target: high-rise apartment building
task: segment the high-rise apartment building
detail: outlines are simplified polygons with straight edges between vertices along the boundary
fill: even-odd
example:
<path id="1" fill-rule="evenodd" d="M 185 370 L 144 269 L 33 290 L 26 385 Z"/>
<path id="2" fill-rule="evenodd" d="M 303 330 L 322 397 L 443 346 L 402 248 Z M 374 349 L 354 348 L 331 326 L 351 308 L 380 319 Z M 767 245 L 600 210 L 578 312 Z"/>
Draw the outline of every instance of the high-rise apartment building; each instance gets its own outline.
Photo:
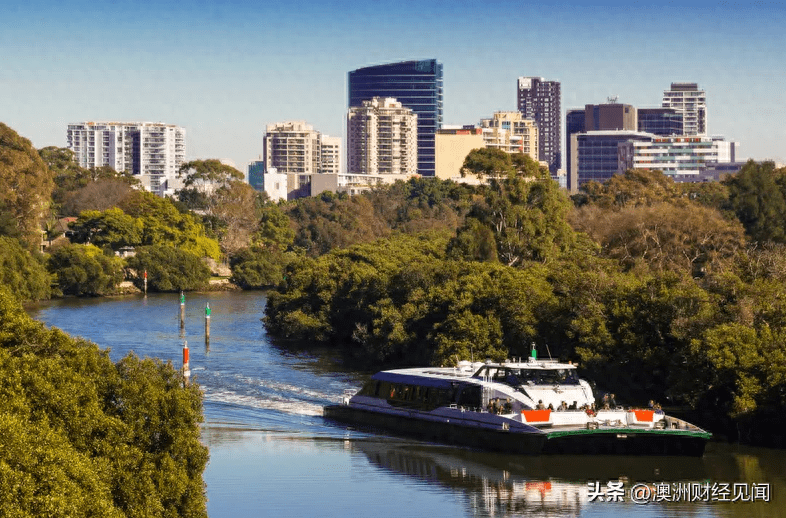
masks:
<path id="1" fill-rule="evenodd" d="M 418 116 L 395 99 L 374 97 L 370 100 L 362 101 L 361 107 L 350 107 L 348 115 L 347 123 L 348 161 L 348 172 L 362 174 L 416 174 L 418 170 Z"/>
<path id="2" fill-rule="evenodd" d="M 348 73 L 348 107 L 362 107 L 362 103 L 375 97 L 386 98 L 395 98 L 403 107 L 411 109 L 417 117 L 417 173 L 423 176 L 435 176 L 435 132 L 442 127 L 443 117 L 443 65 L 433 58 L 427 60 L 399 62 L 361 68 Z"/>
<path id="3" fill-rule="evenodd" d="M 324 173 L 338 173 L 338 165 L 340 161 L 340 138 L 320 134 L 304 121 L 288 121 L 266 125 L 266 135 L 263 139 L 263 158 L 266 169 L 275 168 L 281 174 L 294 173 L 301 174 Z"/>
<path id="4" fill-rule="evenodd" d="M 688 136 L 707 136 L 706 91 L 698 89 L 697 83 L 671 83 L 671 89 L 664 91 L 662 106 L 664 108 L 672 108 L 682 115 L 683 119 L 683 135 Z"/>
<path id="5" fill-rule="evenodd" d="M 178 170 L 185 161 L 185 128 L 169 124 L 145 122 L 81 122 L 67 125 L 67 146 L 74 152 L 77 162 L 81 167 L 90 168 L 108 166 L 119 172 L 125 171 L 137 176 L 143 186 L 152 192 L 162 195 L 176 187 Z"/>
<path id="6" fill-rule="evenodd" d="M 552 176 L 556 175 L 562 164 L 561 157 L 561 86 L 559 81 L 549 81 L 539 77 L 518 77 L 517 108 L 526 118 L 534 119 L 537 124 L 539 135 L 539 146 L 538 159 L 547 163 Z"/>
<path id="7" fill-rule="evenodd" d="M 538 161 L 539 151 L 539 133 L 534 119 L 526 118 L 519 112 L 495 112 L 492 118 L 480 120 L 485 147 L 500 149 L 509 153 L 514 153 L 518 152 L 527 154 L 536 161 Z"/>

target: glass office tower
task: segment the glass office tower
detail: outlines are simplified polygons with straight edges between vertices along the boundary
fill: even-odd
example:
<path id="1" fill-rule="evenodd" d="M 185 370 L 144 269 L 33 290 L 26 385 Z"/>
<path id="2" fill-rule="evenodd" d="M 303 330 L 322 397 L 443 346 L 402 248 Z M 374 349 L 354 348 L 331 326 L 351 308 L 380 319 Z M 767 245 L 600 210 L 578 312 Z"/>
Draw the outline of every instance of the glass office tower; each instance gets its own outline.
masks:
<path id="1" fill-rule="evenodd" d="M 443 65 L 434 59 L 409 61 L 366 67 L 349 72 L 348 77 L 348 97 L 349 107 L 361 107 L 364 100 L 370 100 L 374 97 L 394 97 L 404 107 L 409 108 L 417 115 L 418 163 L 418 173 L 424 176 L 435 176 L 435 133 L 441 127 L 443 120 Z"/>

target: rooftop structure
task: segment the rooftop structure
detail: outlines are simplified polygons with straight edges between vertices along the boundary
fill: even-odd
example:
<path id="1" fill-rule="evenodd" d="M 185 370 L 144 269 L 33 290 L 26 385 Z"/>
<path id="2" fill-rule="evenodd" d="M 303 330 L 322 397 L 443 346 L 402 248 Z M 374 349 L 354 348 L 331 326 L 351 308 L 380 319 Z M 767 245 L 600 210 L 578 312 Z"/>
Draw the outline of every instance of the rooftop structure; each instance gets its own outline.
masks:
<path id="1" fill-rule="evenodd" d="M 662 105 L 665 108 L 672 108 L 682 115 L 683 119 L 683 129 L 682 133 L 687 136 L 707 136 L 706 91 L 698 89 L 697 83 L 671 83 L 671 89 L 664 91 Z"/>

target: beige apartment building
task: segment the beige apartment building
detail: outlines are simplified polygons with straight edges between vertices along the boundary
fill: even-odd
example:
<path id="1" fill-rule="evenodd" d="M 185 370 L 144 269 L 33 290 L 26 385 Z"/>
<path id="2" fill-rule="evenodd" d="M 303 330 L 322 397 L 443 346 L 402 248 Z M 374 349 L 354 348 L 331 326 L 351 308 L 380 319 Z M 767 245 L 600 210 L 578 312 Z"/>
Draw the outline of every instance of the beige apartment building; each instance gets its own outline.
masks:
<path id="1" fill-rule="evenodd" d="M 435 177 L 445 180 L 456 179 L 460 176 L 460 172 L 466 157 L 472 150 L 485 147 L 483 133 L 481 128 L 465 128 L 461 129 L 438 129 L 435 136 Z"/>
<path id="2" fill-rule="evenodd" d="M 509 153 L 522 153 L 527 154 L 536 161 L 538 161 L 539 138 L 537 125 L 534 119 L 524 117 L 520 112 L 501 112 L 495 112 L 492 117 L 480 121 L 485 147 L 500 149 Z"/>
<path id="3" fill-rule="evenodd" d="M 380 174 L 411 175 L 417 173 L 417 116 L 411 109 L 403 107 L 401 103 L 392 98 L 375 97 L 370 100 L 363 101 L 361 106 L 349 108 L 347 123 L 347 139 L 348 145 L 347 158 L 348 174 Z"/>
<path id="4" fill-rule="evenodd" d="M 298 174 L 327 173 L 338 173 L 340 161 L 340 138 L 327 136 L 322 134 L 304 121 L 287 121 L 267 125 L 263 143 L 263 158 L 266 170 L 274 168 L 281 174 L 293 173 Z"/>
<path id="5" fill-rule="evenodd" d="M 520 112 L 497 112 L 490 118 L 482 119 L 479 127 L 447 128 L 438 130 L 435 136 L 435 174 L 438 178 L 468 181 L 461 178 L 461 170 L 465 159 L 471 150 L 482 148 L 495 148 L 510 153 L 525 153 L 538 162 L 539 144 L 539 133 L 534 119 L 524 117 Z"/>

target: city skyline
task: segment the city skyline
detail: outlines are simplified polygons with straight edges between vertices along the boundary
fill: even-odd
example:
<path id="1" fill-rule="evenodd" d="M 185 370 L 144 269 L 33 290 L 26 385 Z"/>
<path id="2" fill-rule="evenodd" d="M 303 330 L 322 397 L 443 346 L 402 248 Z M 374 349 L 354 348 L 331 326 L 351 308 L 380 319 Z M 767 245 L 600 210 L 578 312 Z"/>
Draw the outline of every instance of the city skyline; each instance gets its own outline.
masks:
<path id="1" fill-rule="evenodd" d="M 440 1 L 426 4 L 405 1 L 362 4 L 351 2 L 305 2 L 296 9 L 247 2 L 177 3 L 164 1 L 121 5 L 38 2 L 7 9 L 0 23 L 0 49 L 5 59 L 0 71 L 0 119 L 40 148 L 51 145 L 66 147 L 67 124 L 90 120 L 147 121 L 179 125 L 187 130 L 187 159 L 208 158 L 230 159 L 241 172 L 262 154 L 265 125 L 303 119 L 321 133 L 342 138 L 346 147 L 347 73 L 363 67 L 408 60 L 437 59 L 444 67 L 444 124 L 474 124 L 498 111 L 516 110 L 516 78 L 531 75 L 561 82 L 563 122 L 566 110 L 604 102 L 608 96 L 643 109 L 660 107 L 663 93 L 674 82 L 693 82 L 707 92 L 708 132 L 740 143 L 740 158 L 786 160 L 786 95 L 780 87 L 786 78 L 778 35 L 786 19 L 786 5 L 779 3 L 678 4 L 624 6 L 610 1 L 588 7 L 567 2 L 558 7 L 535 7 L 504 1 L 478 9 L 472 6 Z"/>

